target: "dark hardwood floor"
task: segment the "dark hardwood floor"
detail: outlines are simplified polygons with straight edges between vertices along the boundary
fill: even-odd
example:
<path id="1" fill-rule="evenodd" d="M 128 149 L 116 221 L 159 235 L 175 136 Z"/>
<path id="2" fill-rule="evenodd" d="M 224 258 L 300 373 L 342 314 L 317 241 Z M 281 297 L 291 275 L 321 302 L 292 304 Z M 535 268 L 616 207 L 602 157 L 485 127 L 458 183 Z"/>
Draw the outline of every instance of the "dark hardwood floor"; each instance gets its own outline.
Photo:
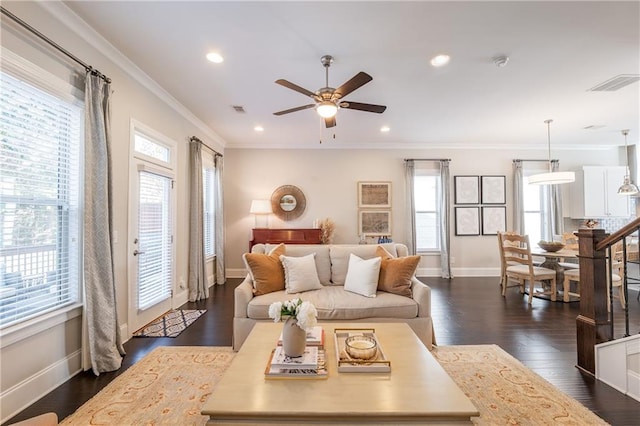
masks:
<path id="1" fill-rule="evenodd" d="M 531 307 L 516 288 L 511 288 L 505 298 L 501 297 L 496 278 L 456 278 L 449 280 L 428 277 L 420 279 L 432 287 L 432 312 L 438 345 L 485 344 L 497 344 L 554 385 L 583 404 L 612 425 L 640 425 L 640 403 L 582 373 L 574 366 L 576 361 L 576 343 L 575 320 L 578 313 L 578 302 L 564 304 L 535 298 Z M 233 291 L 241 280 L 231 278 L 226 285 L 214 287 L 209 300 L 184 305 L 184 309 L 208 309 L 207 313 L 176 338 L 133 338 L 125 344 L 126 356 L 121 370 L 96 377 L 91 373 L 81 373 L 41 399 L 10 420 L 7 424 L 53 410 L 62 419 L 72 413 L 111 381 L 155 347 L 167 345 L 190 346 L 230 346 L 232 337 Z M 629 292 L 631 334 L 640 333 L 640 303 L 636 299 L 636 292 Z M 620 330 L 624 323 L 620 308 L 616 304 L 616 329 Z"/>

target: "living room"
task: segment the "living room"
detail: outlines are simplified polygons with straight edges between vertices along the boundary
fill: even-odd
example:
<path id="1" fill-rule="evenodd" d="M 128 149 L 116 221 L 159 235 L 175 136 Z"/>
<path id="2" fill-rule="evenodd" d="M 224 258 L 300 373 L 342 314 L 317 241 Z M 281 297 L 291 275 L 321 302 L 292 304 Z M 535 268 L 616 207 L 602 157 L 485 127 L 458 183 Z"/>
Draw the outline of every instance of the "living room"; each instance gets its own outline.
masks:
<path id="1" fill-rule="evenodd" d="M 226 242 L 224 251 L 227 278 L 242 278 L 245 273 L 241 255 L 247 251 L 255 218 L 248 212 L 252 199 L 268 199 L 280 185 L 295 185 L 303 190 L 308 204 L 302 216 L 287 223 L 270 216 L 270 228 L 309 228 L 316 219 L 330 218 L 336 225 L 334 243 L 355 243 L 359 242 L 357 190 L 358 181 L 391 181 L 391 226 L 393 241 L 402 242 L 407 232 L 405 199 L 404 158 L 450 158 L 450 176 L 505 176 L 507 225 L 512 226 L 513 159 L 547 159 L 547 129 L 543 120 L 553 118 L 550 134 L 552 157 L 560 160 L 560 170 L 578 170 L 584 165 L 617 166 L 625 164 L 623 128 L 630 128 L 629 145 L 636 145 L 640 133 L 637 83 L 612 93 L 587 93 L 588 88 L 617 74 L 638 74 L 638 41 L 637 3 L 596 2 L 573 6 L 588 16 L 609 16 L 606 30 L 620 26 L 622 42 L 610 48 L 611 56 L 626 58 L 600 72 L 599 80 L 581 76 L 579 82 L 585 105 L 593 107 L 594 103 L 588 96 L 597 96 L 596 109 L 588 112 L 585 119 L 570 121 L 562 97 L 550 97 L 545 112 L 531 111 L 528 104 L 509 104 L 510 115 L 488 117 L 480 113 L 487 105 L 470 105 L 463 95 L 456 98 L 464 114 L 451 126 L 456 128 L 456 137 L 425 132 L 429 127 L 414 126 L 403 129 L 385 121 L 402 114 L 400 104 L 389 104 L 389 110 L 378 117 L 357 111 L 341 111 L 335 132 L 322 128 L 310 110 L 283 117 L 271 117 L 274 111 L 304 103 L 303 97 L 273 83 L 276 78 L 286 78 L 311 89 L 322 85 L 324 74 L 319 55 L 331 53 L 337 57 L 330 71 L 331 81 L 338 84 L 361 70 L 372 73 L 374 80 L 360 90 L 358 100 L 385 103 L 384 92 L 395 90 L 391 81 L 343 52 L 341 44 L 314 46 L 301 62 L 309 62 L 307 80 L 297 80 L 301 74 L 283 68 L 267 78 L 270 87 L 253 88 L 273 103 L 259 115 L 274 119 L 261 136 L 253 131 L 255 109 L 248 108 L 244 117 L 222 113 L 214 120 L 247 126 L 245 138 L 234 144 L 227 141 L 232 134 L 212 125 L 208 114 L 197 115 L 175 97 L 176 87 L 162 86 L 136 67 L 136 58 L 125 55 L 95 33 L 102 31 L 101 24 L 91 28 L 70 11 L 74 4 L 7 1 L 3 6 L 112 79 L 113 101 L 112 110 L 114 189 L 114 229 L 120 237 L 114 246 L 118 310 L 126 337 L 138 328 L 130 320 L 129 264 L 132 250 L 129 239 L 129 176 L 130 152 L 132 119 L 177 143 L 176 198 L 176 235 L 188 236 L 188 138 L 195 135 L 224 156 L 224 203 Z M 80 321 L 78 311 L 45 326 L 35 326 L 28 337 L 2 334 L 2 390 L 25 384 L 25 395 L 36 395 L 31 389 L 50 389 L 80 368 Z M 451 232 L 452 273 L 457 277 L 498 277 L 500 264 L 495 235 L 458 236 Z M 75 86 L 77 69 L 2 16 L 2 46 Z M 477 53 L 494 88 L 500 86 L 500 77 L 514 67 L 525 67 L 515 55 L 503 68 L 494 65 L 492 55 L 506 54 L 504 43 L 496 43 Z M 188 239 L 180 237 L 176 240 L 174 308 L 187 301 L 187 291 L 179 285 L 188 277 Z M 226 94 L 226 88 L 212 87 L 220 93 L 204 91 L 197 103 L 201 107 L 217 96 L 223 98 L 223 109 L 245 100 Z M 419 276 L 440 276 L 440 257 L 434 253 L 423 256 L 419 268 Z M 563 186 L 566 223 L 578 227 L 580 222 L 571 218 L 570 185 Z M 440 82 L 437 78 L 429 89 L 435 94 L 411 101 L 418 104 L 441 100 L 444 95 L 436 90 Z M 490 104 L 509 103 L 509 90 L 499 96 L 487 88 L 485 94 Z M 359 114 L 367 117 L 375 131 L 364 132 L 364 127 L 350 128 L 349 120 L 360 120 Z M 550 61 L 548 78 L 565 65 L 564 60 Z M 601 123 L 600 115 L 616 110 L 616 121 Z M 521 115 L 530 123 L 515 133 L 511 122 L 522 123 Z M 586 35 L 601 24 L 590 25 L 580 12 L 585 21 L 582 32 Z M 583 130 L 583 126 L 607 124 L 606 130 Z M 175 85 L 180 85 L 180 78 L 191 79 L 184 71 L 175 73 Z M 556 14 L 543 8 L 537 14 L 552 20 Z M 382 123 L 393 127 L 387 135 L 377 131 Z M 488 120 L 491 131 L 475 137 Z M 305 137 L 299 139 L 289 128 L 301 128 Z M 259 67 L 242 71 L 249 80 Z M 434 122 L 452 113 L 444 107 Z M 566 50 L 581 50 L 585 45 L 566 45 Z M 431 110 L 423 110 L 420 118 L 426 122 Z M 53 374 L 39 376 L 39 382 L 31 380 L 43 370 Z M 593 141 L 584 145 L 574 142 L 582 137 Z M 436 70 L 436 77 L 446 78 L 446 71 Z M 410 73 L 394 77 L 399 80 L 412 78 Z M 141 17 L 137 11 L 127 18 L 133 21 Z M 402 133 L 414 133 L 412 138 L 396 136 Z M 81 14 L 83 6 L 79 1 L 76 13 Z M 213 68 L 213 74 L 226 72 Z M 12 405 L 9 413 L 20 408 Z M 45 352 L 34 348 L 52 348 Z M 583 125 L 575 132 L 577 122 Z"/>

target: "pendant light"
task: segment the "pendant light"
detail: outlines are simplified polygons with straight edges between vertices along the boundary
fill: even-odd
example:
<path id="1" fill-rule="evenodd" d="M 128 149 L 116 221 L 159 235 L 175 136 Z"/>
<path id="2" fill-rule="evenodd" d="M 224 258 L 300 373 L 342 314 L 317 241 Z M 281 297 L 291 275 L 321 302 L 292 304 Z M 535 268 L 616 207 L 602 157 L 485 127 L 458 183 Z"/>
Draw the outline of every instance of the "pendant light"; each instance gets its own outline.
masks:
<path id="1" fill-rule="evenodd" d="M 548 166 L 549 172 L 529 176 L 528 181 L 529 184 L 544 185 L 549 185 L 575 182 L 575 172 L 552 172 L 552 167 L 550 141 L 550 124 L 554 120 L 548 119 L 544 121 L 547 125 L 548 135 Z"/>
<path id="2" fill-rule="evenodd" d="M 625 146 L 626 168 L 626 172 L 623 183 L 619 188 L 617 192 L 620 195 L 628 195 L 626 196 L 634 195 L 640 192 L 637 186 L 633 184 L 630 178 L 629 161 L 628 155 L 627 136 L 630 130 L 626 129 L 621 131 L 625 139 Z"/>

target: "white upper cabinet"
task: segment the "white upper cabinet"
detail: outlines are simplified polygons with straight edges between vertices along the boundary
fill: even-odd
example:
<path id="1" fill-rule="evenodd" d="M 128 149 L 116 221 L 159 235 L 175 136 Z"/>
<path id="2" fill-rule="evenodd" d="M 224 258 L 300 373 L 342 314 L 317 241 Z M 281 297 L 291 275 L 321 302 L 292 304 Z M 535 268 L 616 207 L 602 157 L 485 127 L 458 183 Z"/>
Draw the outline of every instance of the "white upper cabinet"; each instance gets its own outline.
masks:
<path id="1" fill-rule="evenodd" d="M 601 166 L 586 166 L 576 172 L 576 181 L 570 186 L 571 196 L 571 218 L 591 218 L 630 217 L 629 196 L 617 195 L 617 190 L 623 183 L 626 172 L 626 167 L 620 166 L 605 167 Z"/>

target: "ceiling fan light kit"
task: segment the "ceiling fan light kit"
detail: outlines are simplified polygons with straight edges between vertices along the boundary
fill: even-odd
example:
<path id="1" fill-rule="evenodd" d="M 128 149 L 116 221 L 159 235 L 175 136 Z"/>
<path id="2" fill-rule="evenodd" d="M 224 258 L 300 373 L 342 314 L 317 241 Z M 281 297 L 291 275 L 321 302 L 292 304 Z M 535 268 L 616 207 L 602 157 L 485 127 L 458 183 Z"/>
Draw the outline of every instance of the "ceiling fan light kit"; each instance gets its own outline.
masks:
<path id="1" fill-rule="evenodd" d="M 528 181 L 529 184 L 544 185 L 549 185 L 570 183 L 575 181 L 575 172 L 552 172 L 552 167 L 550 141 L 550 123 L 554 121 L 551 118 L 544 121 L 547 125 L 548 135 L 548 164 L 549 172 L 529 176 Z"/>
<path id="2" fill-rule="evenodd" d="M 342 99 L 352 92 L 371 81 L 373 78 L 364 72 L 360 72 L 336 89 L 329 86 L 328 77 L 329 68 L 333 62 L 334 58 L 328 54 L 321 57 L 321 62 L 325 69 L 325 87 L 319 89 L 314 93 L 286 80 L 282 79 L 276 80 L 275 83 L 283 86 L 312 98 L 315 103 L 292 108 L 273 113 L 277 116 L 312 108 L 316 109 L 317 114 L 321 116 L 325 121 L 326 128 L 334 127 L 336 123 L 335 117 L 337 113 L 338 109 L 349 109 L 377 113 L 383 113 L 387 106 L 347 101 Z"/>

